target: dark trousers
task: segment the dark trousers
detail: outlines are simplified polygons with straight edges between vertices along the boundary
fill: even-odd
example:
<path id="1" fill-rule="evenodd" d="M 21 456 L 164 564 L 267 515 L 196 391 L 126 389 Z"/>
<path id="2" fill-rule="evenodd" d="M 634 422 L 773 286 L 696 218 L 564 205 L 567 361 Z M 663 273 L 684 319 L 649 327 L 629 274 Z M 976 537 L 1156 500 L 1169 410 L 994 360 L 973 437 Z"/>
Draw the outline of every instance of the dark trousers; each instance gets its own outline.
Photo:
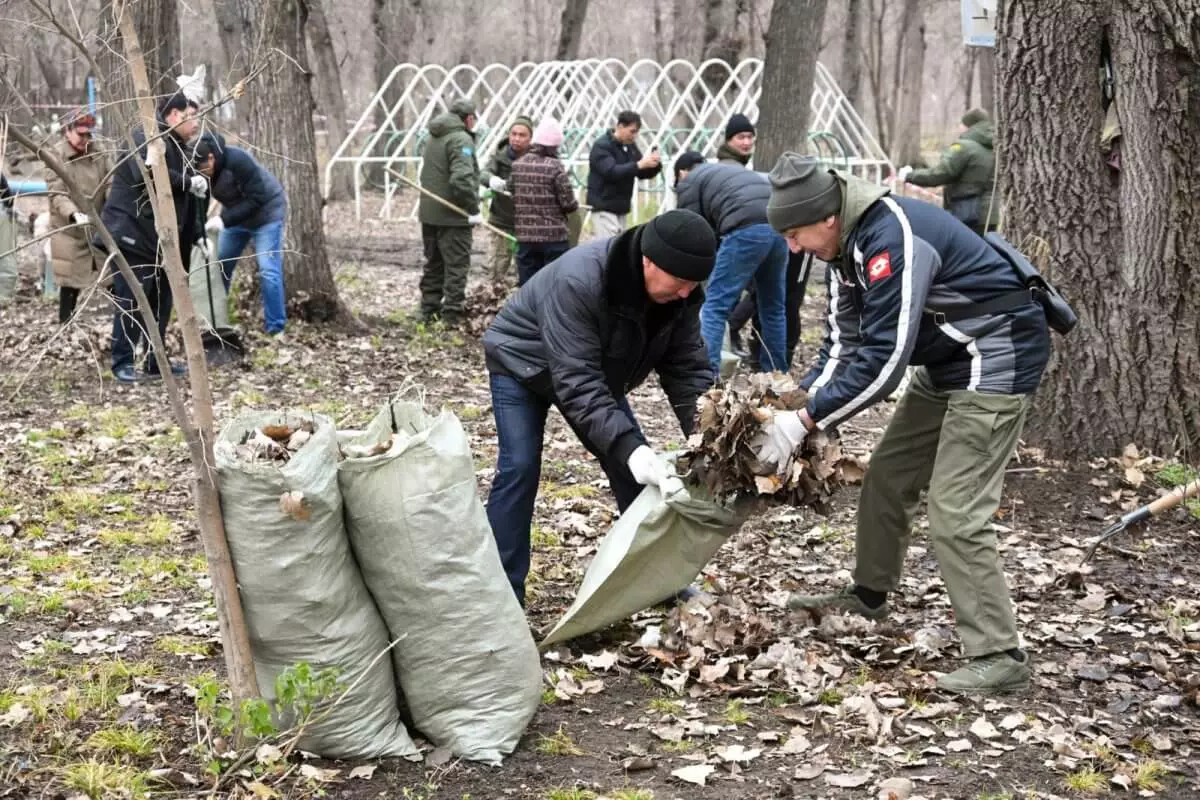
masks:
<path id="1" fill-rule="evenodd" d="M 60 287 L 59 292 L 59 318 L 60 324 L 65 324 L 71 317 L 76 307 L 80 293 L 80 289 L 65 287 Z"/>
<path id="2" fill-rule="evenodd" d="M 567 241 L 559 242 L 520 242 L 517 250 L 518 286 L 522 286 L 542 268 L 560 257 L 570 248 Z"/>
<path id="3" fill-rule="evenodd" d="M 423 249 L 426 261 L 420 283 L 421 300 L 420 313 L 425 320 L 442 317 L 448 322 L 462 321 L 470 262 L 473 228 L 469 226 L 438 226 L 422 224 Z"/>
<path id="4" fill-rule="evenodd" d="M 114 371 L 123 366 L 133 366 L 136 349 L 144 337 L 149 338 L 147 332 L 151 325 L 157 325 L 160 336 L 165 339 L 166 326 L 173 308 L 173 297 L 165 272 L 156 264 L 133 266 L 133 271 L 150 303 L 153 319 L 145 320 L 140 313 L 132 290 L 120 272 L 115 275 L 112 290 L 117 309 L 114 317 L 112 333 L 112 367 Z M 127 259 L 131 265 L 139 264 L 143 258 L 126 254 Z M 157 371 L 156 363 L 151 359 L 149 372 Z"/>
<path id="5" fill-rule="evenodd" d="M 498 438 L 498 456 L 496 470 L 487 504 L 487 513 L 505 571 L 519 601 L 525 603 L 525 582 L 530 563 L 530 533 L 536 496 L 539 485 L 545 423 L 551 403 L 510 376 L 491 373 L 490 378 L 491 395 Z M 608 478 L 619 509 L 623 512 L 638 496 L 644 488 L 635 481 L 626 464 L 612 462 L 575 429 L 576 434 L 587 449 L 598 458 Z M 637 424 L 626 398 L 620 398 L 617 405 Z"/>
<path id="6" fill-rule="evenodd" d="M 804 253 L 789 253 L 786 281 L 786 304 L 787 326 L 786 344 L 788 364 L 791 365 L 801 334 L 800 309 L 804 299 L 809 275 Z M 751 285 L 751 291 L 741 300 L 731 316 L 729 322 L 731 338 L 735 339 L 734 345 L 746 323 L 751 321 L 753 330 L 749 349 L 751 370 L 757 370 L 761 345 L 760 326 L 757 313 L 757 299 Z"/>

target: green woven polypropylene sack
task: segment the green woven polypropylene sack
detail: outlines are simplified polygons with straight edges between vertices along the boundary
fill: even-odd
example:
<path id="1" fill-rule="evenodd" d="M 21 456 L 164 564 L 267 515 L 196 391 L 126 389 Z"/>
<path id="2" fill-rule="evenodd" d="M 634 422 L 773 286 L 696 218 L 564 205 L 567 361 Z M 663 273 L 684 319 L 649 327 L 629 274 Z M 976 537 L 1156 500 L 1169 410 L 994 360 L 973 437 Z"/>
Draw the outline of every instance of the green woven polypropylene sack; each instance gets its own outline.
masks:
<path id="1" fill-rule="evenodd" d="M 237 418 L 220 432 L 215 450 L 223 518 L 253 652 L 259 690 L 269 702 L 274 699 L 275 679 L 283 671 L 304 661 L 317 671 L 332 667 L 340 673 L 340 682 L 352 688 L 331 708 L 318 711 L 306 727 L 299 747 L 327 758 L 419 757 L 419 753 L 400 718 L 392 661 L 383 654 L 389 643 L 387 631 L 359 572 L 346 535 L 337 476 L 337 446 L 333 422 L 324 416 L 296 413 L 248 413 Z M 285 463 L 242 460 L 234 449 L 251 432 L 266 425 L 287 424 L 294 426 L 307 419 L 316 425 L 311 438 Z M 280 496 L 287 492 L 301 492 L 308 517 L 301 519 L 280 509 Z"/>
<path id="2" fill-rule="evenodd" d="M 466 759 L 496 764 L 514 750 L 540 703 L 542 686 L 541 662 L 522 610 L 505 575 L 477 487 L 469 440 L 458 419 L 448 411 L 431 417 L 417 403 L 396 402 L 382 410 L 363 433 L 341 436 L 345 458 L 339 472 L 348 532 L 366 582 L 394 638 L 399 640 L 393 651 L 396 672 L 414 727 L 436 744 Z M 387 452 L 353 457 L 354 451 L 370 452 L 374 446 Z"/>

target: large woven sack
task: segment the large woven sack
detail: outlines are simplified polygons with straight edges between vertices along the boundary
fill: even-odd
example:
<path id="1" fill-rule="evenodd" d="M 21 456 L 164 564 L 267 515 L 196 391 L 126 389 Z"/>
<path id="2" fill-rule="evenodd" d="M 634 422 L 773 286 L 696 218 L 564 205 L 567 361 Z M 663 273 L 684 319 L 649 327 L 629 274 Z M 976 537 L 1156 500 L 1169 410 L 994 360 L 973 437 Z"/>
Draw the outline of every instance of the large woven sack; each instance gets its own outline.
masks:
<path id="1" fill-rule="evenodd" d="M 393 652 L 397 674 L 414 727 L 436 744 L 466 759 L 496 764 L 514 750 L 540 702 L 542 686 L 540 660 L 522 610 L 506 578 L 476 484 L 470 444 L 458 419 L 448 411 L 432 418 L 416 403 L 396 402 L 382 410 L 363 433 L 342 438 L 344 459 L 339 471 L 349 536 L 367 584 L 397 644 Z M 356 457 L 351 454 L 376 445 L 387 452 Z"/>
<path id="2" fill-rule="evenodd" d="M 541 648 L 603 628 L 671 597 L 690 583 L 745 518 L 737 509 L 715 502 L 702 487 L 689 487 L 664 498 L 656 486 L 648 486 L 621 516 L 602 541 L 584 577 L 575 601 L 541 642 Z"/>
<path id="3" fill-rule="evenodd" d="M 215 451 L 223 516 L 252 647 L 260 692 L 269 701 L 274 700 L 275 678 L 286 669 L 304 661 L 315 670 L 337 668 L 342 684 L 353 687 L 335 706 L 318 711 L 306 727 L 299 747 L 327 758 L 421 757 L 399 717 L 397 694 L 391 660 L 383 654 L 389 642 L 385 625 L 363 582 L 346 537 L 337 478 L 337 449 L 334 425 L 328 418 L 303 412 L 285 413 L 248 413 L 239 417 L 221 431 Z M 239 459 L 233 449 L 254 429 L 273 424 L 297 424 L 304 419 L 315 423 L 314 435 L 284 464 Z M 280 510 L 280 496 L 287 492 L 302 492 L 307 519 Z"/>

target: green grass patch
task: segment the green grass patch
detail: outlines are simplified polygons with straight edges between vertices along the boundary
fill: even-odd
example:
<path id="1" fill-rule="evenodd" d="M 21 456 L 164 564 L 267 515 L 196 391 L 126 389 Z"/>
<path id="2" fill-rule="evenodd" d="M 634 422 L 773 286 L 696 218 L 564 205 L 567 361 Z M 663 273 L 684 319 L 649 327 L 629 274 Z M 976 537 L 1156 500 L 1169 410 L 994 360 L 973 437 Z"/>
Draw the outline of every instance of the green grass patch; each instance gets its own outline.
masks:
<path id="1" fill-rule="evenodd" d="M 150 731 L 140 731 L 130 726 L 120 726 L 109 728 L 103 728 L 97 731 L 88 738 L 85 747 L 101 756 L 125 756 L 133 758 L 147 758 L 154 755 L 161 745 L 161 740 L 157 733 Z"/>
<path id="2" fill-rule="evenodd" d="M 551 736 L 540 735 L 536 748 L 539 753 L 556 756 L 584 756 L 584 751 L 577 745 L 562 726 Z"/>

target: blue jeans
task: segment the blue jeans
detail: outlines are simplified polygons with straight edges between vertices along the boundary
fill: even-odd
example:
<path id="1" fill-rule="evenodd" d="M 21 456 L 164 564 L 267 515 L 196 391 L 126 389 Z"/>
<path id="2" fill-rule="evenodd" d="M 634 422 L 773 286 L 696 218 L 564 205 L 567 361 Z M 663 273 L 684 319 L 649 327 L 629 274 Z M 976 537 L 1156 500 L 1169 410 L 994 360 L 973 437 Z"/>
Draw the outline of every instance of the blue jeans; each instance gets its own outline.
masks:
<path id="1" fill-rule="evenodd" d="M 518 286 L 522 286 L 541 269 L 563 255 L 569 248 L 569 244 L 566 240 L 559 242 L 523 242 L 519 243 L 516 257 L 518 269 Z"/>
<path id="2" fill-rule="evenodd" d="M 519 601 L 525 605 L 525 580 L 530 566 L 530 537 L 535 501 L 539 485 L 545 423 L 551 403 L 510 376 L 490 373 L 491 396 L 498 437 L 498 456 L 496 470 L 487 504 L 487 514 L 506 574 Z M 588 450 L 598 458 L 608 478 L 620 510 L 624 511 L 638 496 L 643 488 L 633 478 L 625 463 L 612 463 L 575 429 L 576 434 Z M 637 425 L 627 401 L 624 397 L 618 399 L 618 406 Z"/>
<path id="3" fill-rule="evenodd" d="M 764 223 L 744 227 L 723 236 L 717 253 L 715 266 L 705 291 L 705 301 L 701 310 L 701 330 L 714 373 L 719 375 L 720 357 L 726 324 L 744 289 L 753 280 L 757 296 L 758 312 L 764 346 L 761 367 L 764 371 L 787 371 L 786 275 L 788 259 L 788 249 L 785 239 Z"/>
<path id="4" fill-rule="evenodd" d="M 225 228 L 220 234 L 218 245 L 218 258 L 221 263 L 224 282 L 227 292 L 231 283 L 238 258 L 253 237 L 264 312 L 264 326 L 267 333 L 283 332 L 286 321 L 285 294 L 283 272 L 283 221 L 277 221 L 254 228 L 236 227 Z"/>

